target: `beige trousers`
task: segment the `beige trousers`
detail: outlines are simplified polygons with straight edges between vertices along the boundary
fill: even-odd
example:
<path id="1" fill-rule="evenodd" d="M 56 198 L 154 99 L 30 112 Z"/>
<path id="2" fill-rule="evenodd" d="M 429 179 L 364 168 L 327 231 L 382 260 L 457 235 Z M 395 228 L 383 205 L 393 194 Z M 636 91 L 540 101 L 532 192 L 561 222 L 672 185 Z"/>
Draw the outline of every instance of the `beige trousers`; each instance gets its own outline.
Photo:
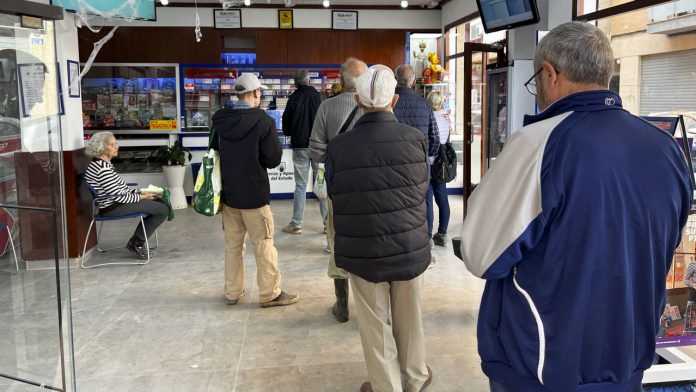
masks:
<path id="1" fill-rule="evenodd" d="M 372 283 L 350 273 L 350 280 L 352 287 L 359 327 L 369 378 L 374 392 L 419 392 L 428 377 L 425 359 L 425 345 L 420 300 L 423 278 L 423 274 L 411 280 L 376 283 Z"/>
<path id="2" fill-rule="evenodd" d="M 326 223 L 327 229 L 327 248 L 331 250 L 328 271 L 328 276 L 333 279 L 348 279 L 349 275 L 347 271 L 336 266 L 334 254 L 335 252 L 334 248 L 335 242 L 335 233 L 333 221 L 333 207 L 332 203 L 330 199 L 328 199 L 328 210 Z"/>
<path id="3" fill-rule="evenodd" d="M 227 299 L 238 299 L 243 295 L 245 275 L 244 264 L 244 256 L 246 248 L 245 243 L 247 232 L 252 243 L 257 267 L 257 281 L 259 289 L 259 303 L 270 302 L 280 294 L 281 275 L 277 263 L 277 251 L 273 244 L 274 222 L 270 204 L 257 209 L 237 209 L 226 206 L 223 207 L 223 226 L 225 238 L 225 283 L 224 294 Z"/>

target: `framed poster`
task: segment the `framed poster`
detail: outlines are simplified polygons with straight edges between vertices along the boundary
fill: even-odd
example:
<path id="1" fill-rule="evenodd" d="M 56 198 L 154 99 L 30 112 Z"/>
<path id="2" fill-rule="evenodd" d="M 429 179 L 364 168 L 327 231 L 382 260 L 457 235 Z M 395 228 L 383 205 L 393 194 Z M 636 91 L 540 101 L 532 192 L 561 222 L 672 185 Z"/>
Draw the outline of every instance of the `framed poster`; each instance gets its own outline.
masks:
<path id="1" fill-rule="evenodd" d="M 69 97 L 80 98 L 80 86 L 79 77 L 80 71 L 79 62 L 71 60 L 67 60 L 68 72 L 68 93 Z M 72 82 L 75 81 L 75 83 Z"/>
<path id="2" fill-rule="evenodd" d="M 241 9 L 214 9 L 214 27 L 217 29 L 242 29 L 242 22 Z"/>
<path id="3" fill-rule="evenodd" d="M 332 29 L 341 30 L 358 30 L 358 11 L 352 11 L 332 10 Z"/>
<path id="4" fill-rule="evenodd" d="M 46 67 L 43 63 L 30 63 L 28 64 L 18 64 L 19 84 L 21 98 L 23 117 L 30 117 L 33 109 L 38 105 L 44 103 L 44 96 L 43 98 Z"/>
<path id="5" fill-rule="evenodd" d="M 291 10 L 278 10 L 278 24 L 280 29 L 293 29 L 293 11 Z"/>

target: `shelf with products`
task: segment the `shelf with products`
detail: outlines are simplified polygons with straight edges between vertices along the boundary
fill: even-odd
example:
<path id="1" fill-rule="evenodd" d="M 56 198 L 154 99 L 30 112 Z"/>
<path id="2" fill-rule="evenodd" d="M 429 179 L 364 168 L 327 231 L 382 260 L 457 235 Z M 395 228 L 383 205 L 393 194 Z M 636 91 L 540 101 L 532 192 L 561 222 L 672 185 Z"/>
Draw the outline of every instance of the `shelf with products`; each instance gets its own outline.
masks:
<path id="1" fill-rule="evenodd" d="M 228 106 L 237 99 L 233 89 L 237 77 L 245 73 L 253 73 L 259 78 L 260 82 L 269 88 L 262 91 L 260 108 L 265 110 L 276 122 L 277 129 L 281 128 L 281 118 L 289 97 L 295 90 L 293 75 L 298 69 L 307 69 L 310 76 L 310 85 L 314 87 L 321 93 L 330 91 L 332 84 L 340 82 L 339 73 L 339 65 L 190 65 L 180 65 L 182 101 L 183 125 L 182 130 L 188 132 L 206 132 L 212 124 L 212 117 L 216 111 Z"/>

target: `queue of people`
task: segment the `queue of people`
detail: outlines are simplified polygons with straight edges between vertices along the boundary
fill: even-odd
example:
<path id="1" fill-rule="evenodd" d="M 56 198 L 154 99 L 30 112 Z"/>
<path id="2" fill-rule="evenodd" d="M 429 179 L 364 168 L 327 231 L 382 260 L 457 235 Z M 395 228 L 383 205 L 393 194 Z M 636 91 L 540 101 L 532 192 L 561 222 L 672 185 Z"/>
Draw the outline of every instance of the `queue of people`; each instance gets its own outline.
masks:
<path id="1" fill-rule="evenodd" d="M 462 231 L 461 254 L 467 269 L 486 281 L 478 322 L 478 349 L 493 392 L 641 391 L 643 372 L 651 366 L 655 352 L 655 337 L 665 300 L 665 277 L 691 206 L 692 177 L 675 139 L 622 109 L 620 97 L 607 89 L 614 65 L 610 41 L 592 24 L 572 22 L 558 26 L 540 41 L 533 60 L 536 72 L 525 85 L 535 97 L 541 113 L 526 117 L 523 128 L 514 133 L 493 166 L 470 197 Z M 292 235 L 301 235 L 308 168 L 324 165 L 330 200 L 322 211 L 329 253 L 328 275 L 334 282 L 336 301 L 331 311 L 338 322 L 347 322 L 349 285 L 352 289 L 369 380 L 360 386 L 360 392 L 412 392 L 425 390 L 433 380 L 433 372 L 427 364 L 420 298 L 426 269 L 432 264 L 431 247 L 446 245 L 449 210 L 445 184 L 432 179 L 430 167 L 449 135 L 449 125 L 442 115 L 442 95 L 434 92 L 425 99 L 413 93 L 414 71 L 406 64 L 392 69 L 350 58 L 341 67 L 341 93 L 319 104 L 302 70 L 294 76 L 298 89 L 290 98 L 282 132 L 292 137 L 296 184 L 293 218 L 283 231 Z M 258 107 L 263 86 L 253 74 L 243 74 L 234 86 L 239 101 L 214 115 L 211 145 L 220 150 L 223 185 L 222 197 L 225 238 L 225 300 L 233 306 L 245 295 L 243 259 L 247 234 L 251 239 L 256 260 L 261 307 L 296 304 L 300 296 L 283 292 L 273 239 L 274 227 L 267 170 L 278 165 L 282 152 L 273 121 Z M 96 189 L 120 191 L 123 195 L 99 207 L 127 209 L 143 198 L 123 184 L 108 163 L 115 153 L 110 139 L 91 152 L 95 158 L 88 179 Z M 439 228 L 434 232 L 433 195 L 439 210 Z M 615 318 L 631 327 L 611 334 Z M 142 233 L 136 231 L 132 239 L 136 252 Z M 159 205 L 147 203 L 156 218 Z M 161 218 L 145 224 L 156 227 Z"/>

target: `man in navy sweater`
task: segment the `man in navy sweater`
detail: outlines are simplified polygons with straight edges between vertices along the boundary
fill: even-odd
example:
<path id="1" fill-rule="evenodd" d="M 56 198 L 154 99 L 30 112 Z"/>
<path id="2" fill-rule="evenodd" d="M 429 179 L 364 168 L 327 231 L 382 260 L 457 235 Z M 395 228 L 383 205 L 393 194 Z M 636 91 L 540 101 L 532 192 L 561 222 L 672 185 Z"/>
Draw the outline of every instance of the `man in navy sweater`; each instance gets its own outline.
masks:
<path id="1" fill-rule="evenodd" d="M 539 42 L 534 59 L 535 73 L 526 84 L 543 112 L 525 118 L 524 127 L 512 135 L 505 148 L 469 199 L 469 211 L 463 224 L 461 252 L 467 267 L 473 274 L 487 280 L 478 318 L 478 347 L 484 373 L 489 377 L 492 391 L 557 392 L 640 392 L 643 373 L 652 365 L 660 316 L 665 304 L 665 281 L 692 200 L 692 179 L 683 153 L 673 137 L 623 109 L 619 95 L 606 89 L 615 65 L 609 39 L 591 23 L 569 22 L 554 29 Z"/>
<path id="2" fill-rule="evenodd" d="M 400 123 L 408 125 L 417 129 L 426 136 L 428 143 L 428 162 L 431 166 L 438 154 L 440 144 L 438 126 L 431 106 L 425 98 L 417 95 L 413 89 L 416 77 L 413 68 L 409 65 L 404 64 L 398 66 L 395 70 L 395 77 L 397 81 L 397 86 L 394 92 L 400 97 L 393 109 L 394 114 Z M 433 193 L 432 186 L 429 185 L 426 196 L 426 214 L 428 225 L 428 232 L 429 238 L 432 237 L 433 225 Z M 433 247 L 433 241 L 430 239 L 430 246 Z"/>

